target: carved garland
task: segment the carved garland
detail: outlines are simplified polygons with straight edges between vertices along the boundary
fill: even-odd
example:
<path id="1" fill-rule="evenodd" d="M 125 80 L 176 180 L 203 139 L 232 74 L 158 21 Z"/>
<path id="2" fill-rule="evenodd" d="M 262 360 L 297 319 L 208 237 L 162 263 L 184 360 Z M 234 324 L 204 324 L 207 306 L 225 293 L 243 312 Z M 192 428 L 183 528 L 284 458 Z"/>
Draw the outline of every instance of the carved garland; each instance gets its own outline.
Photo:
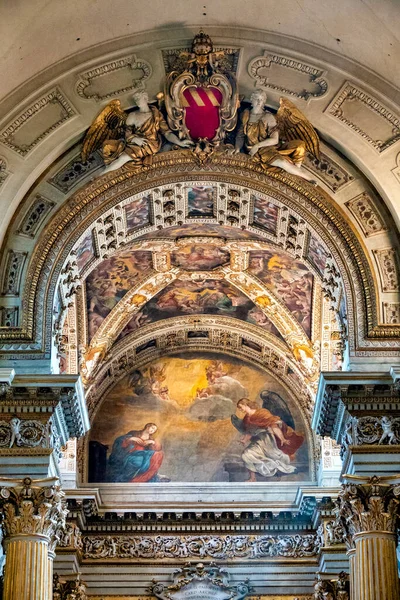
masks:
<path id="1" fill-rule="evenodd" d="M 277 559 L 308 558 L 318 556 L 322 544 L 318 534 L 298 535 L 236 536 L 169 536 L 159 535 L 154 537 L 146 536 L 86 536 L 82 537 L 83 547 L 83 558 L 93 560 L 116 559 L 126 560 L 175 558 L 218 559 Z"/>

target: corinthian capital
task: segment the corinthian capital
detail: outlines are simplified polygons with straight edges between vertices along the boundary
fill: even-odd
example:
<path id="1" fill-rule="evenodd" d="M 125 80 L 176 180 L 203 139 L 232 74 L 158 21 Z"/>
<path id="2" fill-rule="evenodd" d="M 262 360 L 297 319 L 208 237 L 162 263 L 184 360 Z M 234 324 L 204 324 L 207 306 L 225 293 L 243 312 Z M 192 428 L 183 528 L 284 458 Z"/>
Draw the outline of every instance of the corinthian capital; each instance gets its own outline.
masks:
<path id="1" fill-rule="evenodd" d="M 55 479 L 32 481 L 29 477 L 19 481 L 0 481 L 0 504 L 3 514 L 3 525 L 6 538 L 23 534 L 28 535 L 44 535 L 48 540 L 50 545 L 54 545 L 57 541 L 62 530 L 65 525 L 65 519 L 68 512 L 64 498 L 65 494 Z"/>
<path id="2" fill-rule="evenodd" d="M 368 479 L 346 476 L 344 477 L 351 482 L 343 484 L 337 500 L 337 521 L 341 526 L 345 539 L 349 544 L 355 534 L 365 532 L 382 531 L 396 533 L 398 517 L 400 513 L 400 477 L 372 477 Z M 358 479 L 361 483 L 355 483 Z"/>

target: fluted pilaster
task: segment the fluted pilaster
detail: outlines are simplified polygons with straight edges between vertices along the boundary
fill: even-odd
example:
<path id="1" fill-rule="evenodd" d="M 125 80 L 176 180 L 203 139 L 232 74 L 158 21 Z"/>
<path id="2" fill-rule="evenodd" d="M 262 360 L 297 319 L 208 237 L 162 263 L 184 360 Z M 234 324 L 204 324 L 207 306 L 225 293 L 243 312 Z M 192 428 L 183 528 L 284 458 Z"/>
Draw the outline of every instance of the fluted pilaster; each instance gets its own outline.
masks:
<path id="1" fill-rule="evenodd" d="M 0 503 L 3 514 L 3 526 L 5 537 L 6 561 L 4 575 L 4 600 L 52 600 L 52 562 L 54 555 L 54 548 L 61 530 L 64 526 L 67 512 L 65 505 L 63 492 L 55 479 L 33 481 L 28 477 L 21 481 L 0 481 Z"/>

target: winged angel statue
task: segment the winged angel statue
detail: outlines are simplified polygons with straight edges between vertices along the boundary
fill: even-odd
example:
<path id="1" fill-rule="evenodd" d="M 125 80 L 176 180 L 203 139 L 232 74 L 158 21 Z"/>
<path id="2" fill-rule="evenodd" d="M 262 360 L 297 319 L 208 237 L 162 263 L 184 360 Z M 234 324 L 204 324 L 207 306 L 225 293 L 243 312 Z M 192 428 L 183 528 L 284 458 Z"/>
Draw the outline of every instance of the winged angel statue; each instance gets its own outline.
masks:
<path id="1" fill-rule="evenodd" d="M 319 160 L 319 138 L 313 126 L 295 105 L 286 98 L 280 98 L 280 106 L 275 117 L 266 107 L 267 94 L 263 89 L 257 89 L 251 96 L 251 109 L 245 109 L 242 114 L 240 127 L 235 142 L 235 153 L 239 153 L 245 147 L 250 156 L 264 167 L 266 171 L 274 167 L 279 167 L 289 173 L 299 176 L 317 186 L 317 183 L 301 167 L 308 151 Z"/>
<path id="2" fill-rule="evenodd" d="M 128 114 L 121 107 L 120 100 L 113 100 L 103 109 L 93 122 L 84 138 L 82 153 L 82 161 L 86 162 L 90 154 L 96 150 L 100 150 L 103 159 L 106 166 L 104 173 L 117 169 L 129 162 L 129 170 L 138 171 L 145 165 L 151 164 L 153 155 L 160 151 L 162 144 L 162 135 L 172 144 L 183 147 L 188 147 L 193 145 L 192 141 L 188 139 L 181 140 L 170 130 L 160 110 L 154 106 L 150 106 L 147 92 L 139 89 L 132 97 L 139 109 Z"/>

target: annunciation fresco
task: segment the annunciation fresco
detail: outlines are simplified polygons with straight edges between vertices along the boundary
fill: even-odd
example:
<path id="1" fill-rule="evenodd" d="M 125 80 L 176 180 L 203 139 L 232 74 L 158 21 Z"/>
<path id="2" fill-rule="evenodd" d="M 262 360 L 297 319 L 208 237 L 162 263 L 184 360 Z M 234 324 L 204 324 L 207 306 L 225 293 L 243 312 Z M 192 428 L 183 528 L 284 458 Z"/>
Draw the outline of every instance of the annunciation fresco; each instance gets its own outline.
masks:
<path id="1" fill-rule="evenodd" d="M 144 325 L 153 322 L 172 317 L 199 314 L 205 314 L 234 317 L 259 326 L 282 339 L 277 329 L 261 310 L 246 296 L 236 288 L 224 280 L 214 280 L 208 279 L 203 281 L 178 280 L 170 284 L 155 296 L 134 316 L 121 333 L 120 339 Z"/>
<path id="2" fill-rule="evenodd" d="M 159 359 L 142 368 L 135 370 L 115 386 L 105 398 L 95 418 L 91 430 L 89 448 L 89 481 L 94 482 L 126 483 L 195 482 L 301 481 L 309 479 L 309 454 L 304 425 L 296 405 L 279 382 L 258 368 L 233 357 L 205 352 L 187 353 Z"/>
<path id="3" fill-rule="evenodd" d="M 89 275 L 86 280 L 86 290 L 88 317 L 88 328 L 89 336 L 91 339 L 104 319 L 112 309 L 133 285 L 139 280 L 141 275 L 152 270 L 152 257 L 151 252 L 143 251 L 136 252 L 123 252 L 101 262 Z"/>
<path id="4" fill-rule="evenodd" d="M 312 296 L 313 286 L 313 276 L 306 266 L 299 261 L 295 260 L 287 254 L 270 250 L 262 250 L 250 252 L 249 272 L 256 276 L 284 302 L 293 315 L 303 327 L 309 337 L 311 333 Z"/>

